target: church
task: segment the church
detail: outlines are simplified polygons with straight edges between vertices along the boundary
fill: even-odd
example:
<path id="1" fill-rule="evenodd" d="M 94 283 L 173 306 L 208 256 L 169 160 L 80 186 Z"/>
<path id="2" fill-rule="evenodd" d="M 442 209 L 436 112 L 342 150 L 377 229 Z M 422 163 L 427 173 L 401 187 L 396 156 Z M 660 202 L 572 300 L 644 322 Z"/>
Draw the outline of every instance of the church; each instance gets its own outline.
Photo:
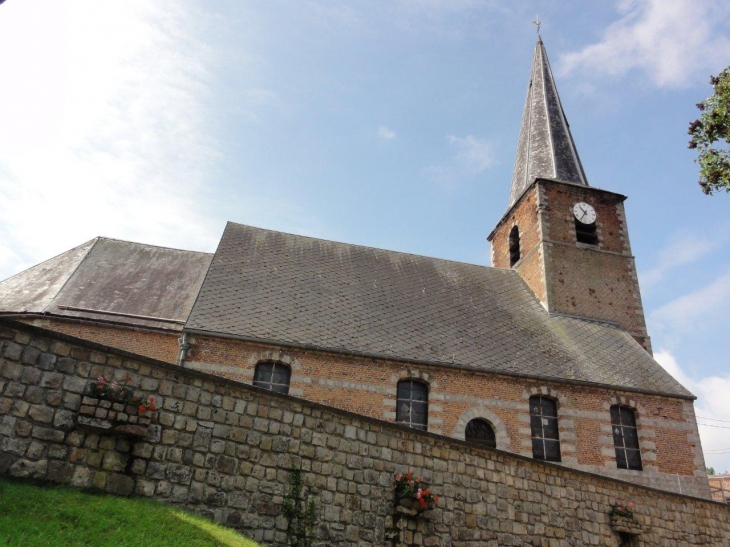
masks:
<path id="1" fill-rule="evenodd" d="M 213 255 L 99 237 L 0 282 L 0 316 L 197 371 L 201 371 L 355 413 L 586 472 L 705 499 L 710 495 L 693 404 L 695 397 L 653 360 L 623 203 L 627 196 L 589 185 L 562 107 L 543 41 L 538 39 L 532 64 L 507 209 L 487 237 L 492 246 L 492 267 L 475 265 L 288 234 L 229 222 Z"/>

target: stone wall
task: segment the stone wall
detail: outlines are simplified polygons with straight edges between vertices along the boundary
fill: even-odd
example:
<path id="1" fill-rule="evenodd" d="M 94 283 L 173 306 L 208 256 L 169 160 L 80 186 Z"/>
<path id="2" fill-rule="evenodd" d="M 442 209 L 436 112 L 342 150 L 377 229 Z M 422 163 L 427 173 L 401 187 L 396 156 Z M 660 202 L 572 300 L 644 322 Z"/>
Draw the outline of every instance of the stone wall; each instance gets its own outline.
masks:
<path id="1" fill-rule="evenodd" d="M 428 384 L 428 431 L 464 440 L 466 425 L 473 417 L 489 421 L 496 434 L 497 448 L 528 457 L 532 456 L 529 397 L 540 393 L 553 397 L 557 403 L 562 465 L 658 488 L 709 498 L 709 491 L 692 400 L 644 394 L 573 383 L 548 381 L 515 376 L 419 364 L 248 342 L 227 338 L 196 335 L 188 337 L 190 348 L 186 366 L 241 382 L 252 383 L 256 364 L 261 361 L 277 361 L 291 367 L 290 395 L 371 417 L 395 422 L 396 393 L 398 380 L 413 378 Z M 621 404 L 635 409 L 643 467 L 642 471 L 617 468 L 609 407 L 614 404 Z"/>
<path id="2" fill-rule="evenodd" d="M 0 472 L 12 476 L 36 478 L 119 493 L 153 497 L 215 518 L 268 545 L 285 545 L 286 518 L 280 513 L 290 468 L 301 468 L 310 491 L 316 491 L 318 545 L 438 545 L 446 547 L 525 545 L 558 547 L 584 545 L 616 546 L 619 530 L 637 533 L 637 545 L 697 545 L 730 546 L 730 508 L 710 501 L 672 494 L 468 444 L 248 386 L 23 325 L 1 322 L 0 333 Z M 440 497 L 436 508 L 416 518 L 393 516 L 392 475 L 413 465 Z M 91 382 L 100 375 L 121 380 L 128 376 L 140 395 L 153 396 L 160 410 L 141 416 L 132 409 L 99 402 L 85 395 Z M 612 523 L 608 515 L 611 502 L 635 502 L 636 514 L 630 523 Z"/>

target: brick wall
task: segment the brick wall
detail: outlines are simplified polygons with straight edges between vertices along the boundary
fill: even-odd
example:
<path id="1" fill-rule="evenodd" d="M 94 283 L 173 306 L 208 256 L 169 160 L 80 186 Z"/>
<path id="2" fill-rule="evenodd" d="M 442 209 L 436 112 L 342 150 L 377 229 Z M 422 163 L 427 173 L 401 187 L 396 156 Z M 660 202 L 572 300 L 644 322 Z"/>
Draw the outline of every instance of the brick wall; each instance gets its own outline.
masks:
<path id="1" fill-rule="evenodd" d="M 525 280 L 530 288 L 543 305 L 547 308 L 547 298 L 543 251 L 541 243 L 542 239 L 542 227 L 540 223 L 538 192 L 535 187 L 522 197 L 517 207 L 513 208 L 497 229 L 491 241 L 491 262 L 494 267 L 510 269 L 509 236 L 513 227 L 517 225 L 520 236 L 520 260 L 515 264 L 515 268 Z"/>
<path id="2" fill-rule="evenodd" d="M 730 504 L 730 474 L 725 473 L 725 474 L 716 475 L 708 477 L 712 495 L 712 499 L 718 502 Z"/>
<path id="3" fill-rule="evenodd" d="M 20 321 L 111 347 L 170 363 L 176 363 L 179 351 L 179 332 L 164 332 L 138 329 L 114 325 L 106 325 L 62 319 L 28 318 Z"/>
<path id="4" fill-rule="evenodd" d="M 305 484 L 316 492 L 317 546 L 430 545 L 461 547 L 480 545 L 525 545 L 559 547 L 582 545 L 616 546 L 619 537 L 608 516 L 610 503 L 632 501 L 637 505 L 632 530 L 639 533 L 638 545 L 701 545 L 730 546 L 730 507 L 708 501 L 664 492 L 488 449 L 477 449 L 462 442 L 417 431 L 240 384 L 29 327 L 5 322 L 0 328 L 0 473 L 102 489 L 114 493 L 152 497 L 209 516 L 271 546 L 285 546 L 286 521 L 281 512 L 289 468 L 302 468 Z M 86 417 L 96 401 L 85 396 L 88 384 L 98 375 L 119 379 L 129 376 L 139 394 L 154 396 L 161 409 L 148 417 L 152 420 L 143 438 L 89 430 Z M 417 519 L 394 517 L 391 477 L 413 465 L 441 496 L 436 508 Z M 98 429 L 110 423 L 104 406 L 96 408 Z"/>
<path id="5" fill-rule="evenodd" d="M 396 388 L 399 379 L 412 378 L 422 380 L 429 385 L 428 431 L 464 440 L 466 425 L 471 418 L 483 418 L 492 424 L 497 435 L 498 448 L 528 457 L 532 455 L 528 400 L 532 394 L 547 394 L 557 399 L 563 464 L 570 467 L 667 489 L 708 497 L 709 493 L 692 400 L 624 392 L 576 384 L 553 382 L 442 367 L 410 364 L 324 352 L 271 346 L 197 335 L 188 337 L 191 346 L 185 366 L 246 383 L 252 383 L 256 363 L 272 359 L 290 365 L 292 372 L 290 394 L 323 404 L 390 422 L 395 422 Z M 644 471 L 617 469 L 609 412 L 611 404 L 623 404 L 635 408 Z"/>

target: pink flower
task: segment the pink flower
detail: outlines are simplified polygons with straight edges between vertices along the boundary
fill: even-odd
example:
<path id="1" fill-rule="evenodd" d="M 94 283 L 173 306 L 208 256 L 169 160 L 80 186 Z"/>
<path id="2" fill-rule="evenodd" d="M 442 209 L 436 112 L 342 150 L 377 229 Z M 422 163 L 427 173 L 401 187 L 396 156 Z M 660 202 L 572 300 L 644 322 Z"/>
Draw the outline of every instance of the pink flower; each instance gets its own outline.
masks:
<path id="1" fill-rule="evenodd" d="M 635 508 L 635 504 L 632 502 L 631 501 L 628 505 L 629 509 L 633 510 Z"/>
<path id="2" fill-rule="evenodd" d="M 101 384 L 105 384 L 106 383 L 106 379 L 102 376 L 100 376 L 97 378 L 97 382 Z"/>
<path id="3" fill-rule="evenodd" d="M 416 480 L 418 482 L 423 482 L 423 478 L 421 477 L 417 477 Z"/>
<path id="4" fill-rule="evenodd" d="M 416 494 L 416 499 L 418 499 L 420 500 L 423 494 L 422 489 L 419 488 Z"/>
<path id="5" fill-rule="evenodd" d="M 397 475 L 396 473 L 395 480 L 399 482 L 400 482 L 402 478 L 402 476 L 399 472 Z"/>

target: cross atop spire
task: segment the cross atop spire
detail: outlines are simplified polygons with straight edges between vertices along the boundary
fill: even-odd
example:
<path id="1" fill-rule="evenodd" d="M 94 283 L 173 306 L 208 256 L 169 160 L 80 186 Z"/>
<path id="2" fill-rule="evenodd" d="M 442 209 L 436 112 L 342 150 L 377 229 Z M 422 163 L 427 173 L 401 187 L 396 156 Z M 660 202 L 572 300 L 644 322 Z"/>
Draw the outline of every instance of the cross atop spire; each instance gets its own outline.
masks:
<path id="1" fill-rule="evenodd" d="M 509 204 L 510 208 L 536 178 L 556 179 L 588 186 L 587 180 L 561 104 L 544 45 L 539 34 L 540 21 L 536 19 L 535 23 L 538 28 L 538 39 L 532 64 L 530 81 L 523 113 Z"/>
<path id="2" fill-rule="evenodd" d="M 535 20 L 532 21 L 532 23 L 536 25 L 536 31 L 539 37 L 540 34 L 541 22 L 539 19 L 539 16 L 536 15 Z"/>

